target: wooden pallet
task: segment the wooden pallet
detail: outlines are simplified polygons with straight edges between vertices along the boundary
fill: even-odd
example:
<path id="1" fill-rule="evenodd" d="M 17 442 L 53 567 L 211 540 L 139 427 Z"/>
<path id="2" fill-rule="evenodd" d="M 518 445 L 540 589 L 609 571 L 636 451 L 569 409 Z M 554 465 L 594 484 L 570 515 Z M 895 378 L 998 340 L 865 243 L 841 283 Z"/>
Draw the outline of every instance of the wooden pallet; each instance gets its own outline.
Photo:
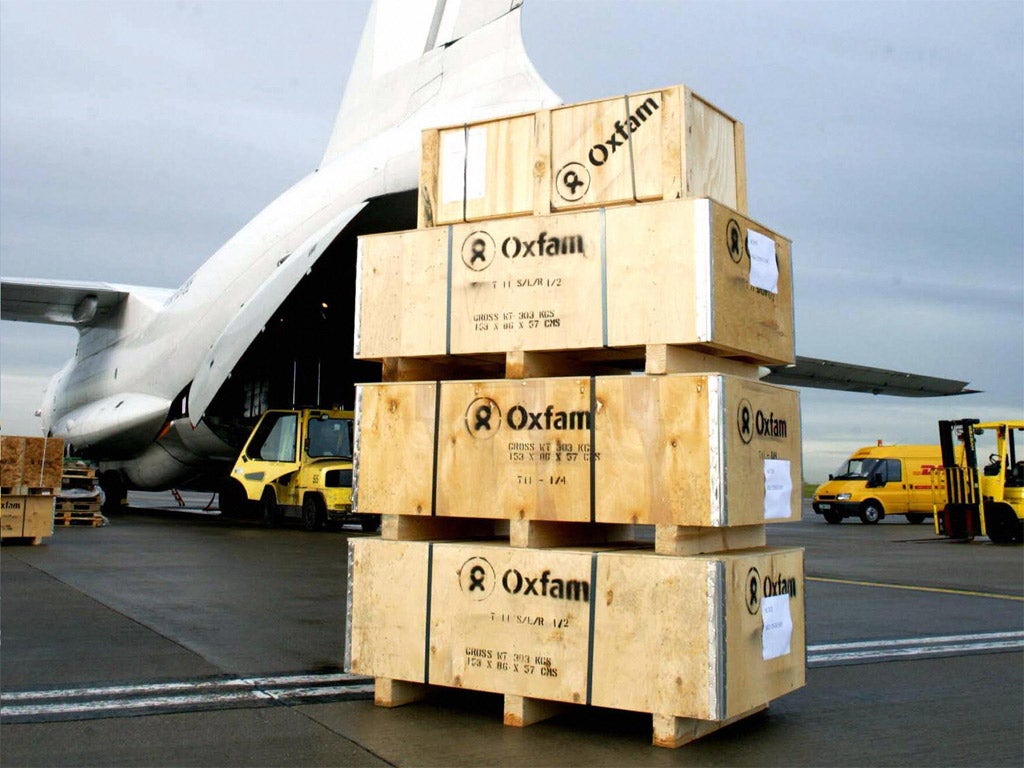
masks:
<path id="1" fill-rule="evenodd" d="M 653 538 L 655 553 L 666 555 L 697 555 L 766 546 L 766 525 L 760 524 L 726 527 L 704 527 L 698 526 L 580 523 L 537 520 L 505 520 L 482 518 L 459 518 L 422 515 L 392 515 L 382 516 L 381 539 L 395 541 L 446 541 L 491 539 L 505 541 L 510 547 L 542 549 L 634 543 L 640 541 L 648 543 Z"/>
<path id="2" fill-rule="evenodd" d="M 652 715 L 652 745 L 665 748 L 678 748 L 768 709 L 770 704 L 765 703 L 735 716 L 719 721 L 656 714 Z M 525 727 L 561 715 L 577 705 L 510 694 L 493 694 L 503 697 L 503 724 L 510 727 Z M 441 687 L 380 677 L 374 678 L 374 704 L 383 708 L 394 708 L 425 699 L 432 688 Z"/>
<path id="3" fill-rule="evenodd" d="M 58 513 L 78 513 L 99 514 L 101 505 L 98 499 L 76 500 L 73 498 L 63 498 L 58 496 L 55 505 L 55 511 Z"/>
<path id="4" fill-rule="evenodd" d="M 64 526 L 75 526 L 98 527 L 103 526 L 106 522 L 106 518 L 98 512 L 64 511 L 57 511 L 54 516 L 54 524 Z"/>
<path id="5" fill-rule="evenodd" d="M 63 479 L 87 480 L 96 478 L 97 473 L 95 468 L 81 467 L 74 467 L 65 465 L 63 469 Z"/>
<path id="6" fill-rule="evenodd" d="M 381 381 L 388 382 L 489 379 L 496 378 L 520 379 L 561 376 L 624 375 L 639 372 L 655 375 L 712 371 L 756 380 L 759 376 L 759 364 L 742 358 L 723 356 L 708 349 L 665 344 L 649 344 L 625 347 L 548 351 L 530 351 L 516 350 L 494 354 L 386 357 L 382 359 Z"/>
<path id="7" fill-rule="evenodd" d="M 14 485 L 12 486 L 4 486 L 0 487 L 0 495 L 7 496 L 47 496 L 54 495 L 55 488 L 48 486 Z"/>

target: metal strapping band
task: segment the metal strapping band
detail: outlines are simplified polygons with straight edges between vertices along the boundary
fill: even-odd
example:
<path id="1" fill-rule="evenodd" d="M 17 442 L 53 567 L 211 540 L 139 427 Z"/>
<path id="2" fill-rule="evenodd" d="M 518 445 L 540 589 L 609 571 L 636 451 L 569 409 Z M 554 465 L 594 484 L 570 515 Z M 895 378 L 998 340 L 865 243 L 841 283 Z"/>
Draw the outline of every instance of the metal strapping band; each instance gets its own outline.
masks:
<path id="1" fill-rule="evenodd" d="M 441 403 L 441 381 L 435 381 L 435 386 L 434 409 L 433 450 L 431 484 L 431 505 L 430 512 L 431 516 L 436 516 L 437 496 L 437 486 L 439 443 L 440 409 Z"/>
<path id="2" fill-rule="evenodd" d="M 590 492 L 590 523 L 596 523 L 596 473 L 595 464 L 597 402 L 596 393 L 596 376 L 590 376 L 590 432 L 589 436 L 590 442 L 589 470 Z"/>
<path id="3" fill-rule="evenodd" d="M 453 243 L 453 228 L 450 223 L 447 228 L 447 270 L 446 293 L 446 328 L 445 355 L 451 355 L 451 319 L 452 297 L 452 273 L 453 265 L 452 261 L 453 257 L 452 253 Z"/>
<path id="4" fill-rule="evenodd" d="M 586 705 L 591 705 L 592 700 L 594 657 L 595 623 L 595 610 L 597 599 L 597 561 L 598 553 L 594 552 L 591 556 L 590 589 L 588 640 L 587 679 Z"/>
<path id="5" fill-rule="evenodd" d="M 426 684 L 430 682 L 430 637 L 432 598 L 432 566 L 434 547 L 434 543 L 430 542 L 428 548 L 427 574 L 426 585 L 427 594 L 426 597 L 426 615 L 424 645 L 424 667 L 423 682 Z"/>
<path id="6" fill-rule="evenodd" d="M 626 125 L 629 137 L 628 140 L 630 177 L 633 201 L 640 202 L 637 196 L 635 164 L 632 137 L 633 131 L 630 122 L 631 115 L 630 108 L 629 94 L 625 94 L 626 118 Z"/>
<path id="7" fill-rule="evenodd" d="M 602 343 L 604 347 L 608 347 L 609 342 L 608 323 L 608 296 L 607 263 L 606 222 L 606 208 L 600 207 L 600 216 L 601 242 L 600 249 L 601 271 L 601 291 L 602 313 Z"/>

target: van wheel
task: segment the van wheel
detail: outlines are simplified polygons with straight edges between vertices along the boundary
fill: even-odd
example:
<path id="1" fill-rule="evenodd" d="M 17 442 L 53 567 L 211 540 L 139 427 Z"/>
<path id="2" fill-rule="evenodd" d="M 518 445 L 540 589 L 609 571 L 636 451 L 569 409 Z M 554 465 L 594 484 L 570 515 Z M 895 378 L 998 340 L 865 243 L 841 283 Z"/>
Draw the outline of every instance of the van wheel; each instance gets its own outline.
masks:
<path id="1" fill-rule="evenodd" d="M 860 511 L 859 516 L 863 524 L 877 524 L 884 514 L 881 505 L 873 501 L 869 501 L 864 503 Z"/>
<path id="2" fill-rule="evenodd" d="M 266 488 L 261 498 L 259 507 L 263 525 L 268 528 L 272 528 L 277 525 L 279 517 L 275 494 L 271 489 Z"/>
<path id="3" fill-rule="evenodd" d="M 913 524 L 921 524 L 925 520 L 926 516 L 924 513 L 907 513 L 906 516 L 908 523 Z"/>
<path id="4" fill-rule="evenodd" d="M 308 531 L 315 531 L 322 527 L 326 517 L 325 505 L 323 500 L 317 493 L 308 493 L 303 496 L 302 513 L 302 524 L 304 529 Z"/>
<path id="5" fill-rule="evenodd" d="M 823 512 L 823 516 L 826 522 L 830 524 L 840 524 L 843 520 L 843 516 L 840 512 L 830 511 L 828 512 Z"/>

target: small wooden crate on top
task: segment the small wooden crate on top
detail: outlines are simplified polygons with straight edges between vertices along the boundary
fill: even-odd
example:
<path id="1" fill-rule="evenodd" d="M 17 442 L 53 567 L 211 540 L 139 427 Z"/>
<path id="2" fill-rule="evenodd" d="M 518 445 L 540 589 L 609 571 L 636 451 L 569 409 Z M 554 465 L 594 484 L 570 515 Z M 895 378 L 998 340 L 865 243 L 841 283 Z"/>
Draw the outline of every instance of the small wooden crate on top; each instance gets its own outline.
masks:
<path id="1" fill-rule="evenodd" d="M 747 211 L 744 134 L 742 124 L 682 85 L 560 107 L 536 112 L 423 132 L 418 227 L 533 213 L 542 214 L 628 202 L 707 196 L 739 211 Z"/>

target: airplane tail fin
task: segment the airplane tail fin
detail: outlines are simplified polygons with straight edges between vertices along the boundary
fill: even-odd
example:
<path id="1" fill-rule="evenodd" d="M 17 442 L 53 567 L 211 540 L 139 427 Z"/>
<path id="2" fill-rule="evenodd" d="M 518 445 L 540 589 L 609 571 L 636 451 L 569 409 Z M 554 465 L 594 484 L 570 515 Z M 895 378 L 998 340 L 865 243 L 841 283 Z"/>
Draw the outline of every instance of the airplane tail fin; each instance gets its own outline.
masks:
<path id="1" fill-rule="evenodd" d="M 532 110 L 561 103 L 535 70 L 523 46 L 520 19 L 522 0 L 373 0 L 331 137 L 320 166 L 389 129 L 404 125 L 418 129 Z"/>

